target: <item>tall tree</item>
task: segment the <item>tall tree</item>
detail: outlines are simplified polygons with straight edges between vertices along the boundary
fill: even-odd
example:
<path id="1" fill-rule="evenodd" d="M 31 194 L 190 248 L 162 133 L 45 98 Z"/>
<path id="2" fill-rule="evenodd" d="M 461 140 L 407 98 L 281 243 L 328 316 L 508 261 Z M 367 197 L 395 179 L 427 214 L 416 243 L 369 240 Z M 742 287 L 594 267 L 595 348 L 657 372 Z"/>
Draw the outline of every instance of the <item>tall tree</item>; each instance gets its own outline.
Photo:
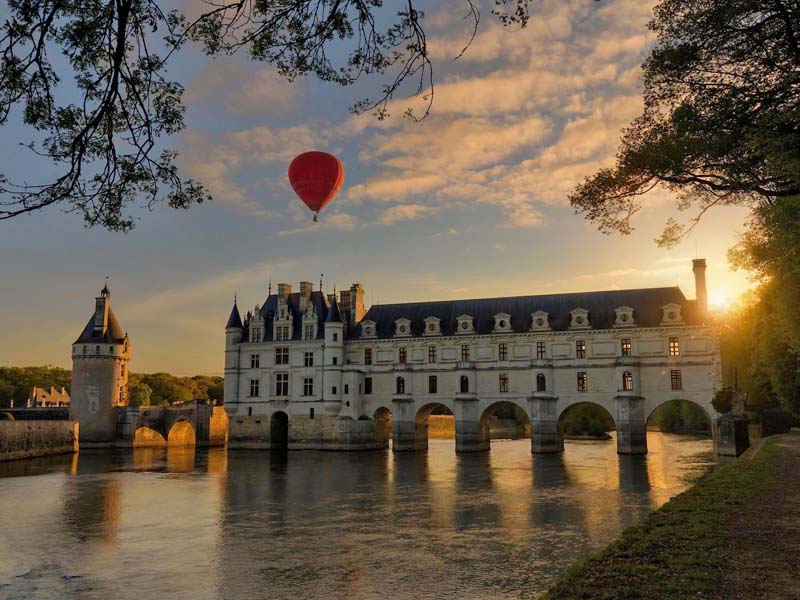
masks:
<path id="1" fill-rule="evenodd" d="M 282 76 L 292 79 L 309 74 L 340 85 L 349 85 L 364 75 L 383 74 L 386 82 L 376 97 L 362 100 L 353 107 L 354 112 L 375 111 L 384 118 L 388 104 L 409 82 L 411 93 L 433 100 L 433 74 L 424 27 L 424 13 L 416 8 L 413 0 L 405 0 L 394 13 L 382 8 L 382 0 L 203 0 L 200 15 L 190 19 L 179 11 L 164 11 L 159 0 L 9 0 L 10 16 L 0 28 L 0 127 L 18 112 L 33 132 L 26 144 L 30 151 L 61 171 L 53 180 L 27 184 L 0 172 L 0 220 L 54 206 L 81 213 L 87 224 L 124 232 L 134 226 L 131 207 L 140 197 L 149 208 L 161 201 L 176 209 L 185 209 L 210 197 L 200 181 L 183 178 L 177 170 L 175 151 L 161 148 L 159 137 L 177 134 L 184 127 L 181 83 L 167 76 L 168 59 L 193 40 L 211 55 L 247 51 L 254 60 L 272 64 Z M 527 24 L 529 0 L 494 0 L 494 12 L 504 24 Z M 465 11 L 474 24 L 473 38 L 481 16 L 474 0 L 463 0 Z M 58 54 L 67 64 L 55 68 L 53 60 Z M 345 48 L 343 61 L 335 60 Z"/>
<path id="2" fill-rule="evenodd" d="M 694 211 L 686 223 L 670 218 L 658 242 L 669 246 L 682 238 L 710 208 L 723 205 L 770 206 L 781 199 L 800 194 L 800 38 L 800 4 L 786 0 L 661 0 L 649 26 L 657 35 L 657 41 L 644 65 L 644 113 L 625 131 L 614 165 L 587 178 L 570 196 L 573 207 L 606 232 L 631 232 L 631 217 L 640 209 L 643 196 L 655 188 L 663 188 L 679 195 L 678 209 Z"/>

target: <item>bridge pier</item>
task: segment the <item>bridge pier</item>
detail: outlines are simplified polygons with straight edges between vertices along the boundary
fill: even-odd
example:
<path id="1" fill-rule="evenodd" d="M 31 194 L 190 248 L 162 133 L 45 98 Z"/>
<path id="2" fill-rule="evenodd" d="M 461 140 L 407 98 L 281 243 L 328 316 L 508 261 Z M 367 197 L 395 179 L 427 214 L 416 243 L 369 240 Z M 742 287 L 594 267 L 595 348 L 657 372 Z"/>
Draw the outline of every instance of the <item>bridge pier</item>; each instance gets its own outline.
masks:
<path id="1" fill-rule="evenodd" d="M 646 416 L 644 409 L 644 397 L 632 395 L 619 395 L 615 397 L 616 409 L 617 448 L 618 454 L 647 454 Z"/>
<path id="2" fill-rule="evenodd" d="M 489 426 L 481 422 L 481 414 L 477 397 L 457 397 L 455 401 L 456 452 L 475 452 L 488 451 L 490 446 Z"/>
<path id="3" fill-rule="evenodd" d="M 404 394 L 396 395 L 392 398 L 392 435 L 393 441 L 392 446 L 394 451 L 412 451 L 417 449 L 417 441 L 414 404 L 413 399 L 409 396 Z"/>
<path id="4" fill-rule="evenodd" d="M 539 396 L 535 395 L 529 399 L 530 405 L 531 435 L 531 452 L 537 454 L 556 453 L 564 451 L 563 435 L 559 432 L 557 406 L 558 398 L 553 396 Z"/>

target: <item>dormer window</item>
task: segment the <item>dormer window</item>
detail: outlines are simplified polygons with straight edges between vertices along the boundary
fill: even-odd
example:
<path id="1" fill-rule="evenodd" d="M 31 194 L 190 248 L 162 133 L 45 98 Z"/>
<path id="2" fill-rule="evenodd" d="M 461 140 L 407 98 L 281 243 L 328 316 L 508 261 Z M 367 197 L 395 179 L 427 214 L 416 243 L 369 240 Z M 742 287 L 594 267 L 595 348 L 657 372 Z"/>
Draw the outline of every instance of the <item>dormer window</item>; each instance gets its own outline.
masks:
<path id="1" fill-rule="evenodd" d="M 662 307 L 662 320 L 661 325 L 683 324 L 683 320 L 681 312 L 681 306 L 673 302 Z"/>
<path id="2" fill-rule="evenodd" d="M 550 330 L 549 319 L 549 314 L 544 311 L 537 311 L 531 314 L 531 330 L 535 331 Z"/>
<path id="3" fill-rule="evenodd" d="M 362 321 L 361 328 L 361 338 L 372 338 L 376 337 L 376 324 L 374 321 L 366 320 Z"/>
<path id="4" fill-rule="evenodd" d="M 433 335 L 440 335 L 440 318 L 433 316 L 429 316 L 431 317 L 426 318 L 424 322 L 425 326 L 424 335 L 428 336 Z"/>
<path id="5" fill-rule="evenodd" d="M 469 334 L 474 333 L 474 321 L 472 315 L 463 314 L 457 317 L 457 325 L 456 334 Z"/>
<path id="6" fill-rule="evenodd" d="M 411 324 L 410 320 L 404 318 L 400 318 L 395 321 L 395 336 L 400 337 L 405 337 L 411 335 Z"/>
<path id="7" fill-rule="evenodd" d="M 499 313 L 494 316 L 495 323 L 494 330 L 496 332 L 507 332 L 511 331 L 511 316 L 506 313 Z"/>
<path id="8" fill-rule="evenodd" d="M 623 306 L 615 309 L 616 318 L 615 318 L 614 327 L 631 327 L 635 326 L 634 315 L 634 308 Z"/>
<path id="9" fill-rule="evenodd" d="M 590 327 L 589 314 L 589 310 L 578 308 L 571 311 L 571 318 L 570 329 L 587 329 Z"/>

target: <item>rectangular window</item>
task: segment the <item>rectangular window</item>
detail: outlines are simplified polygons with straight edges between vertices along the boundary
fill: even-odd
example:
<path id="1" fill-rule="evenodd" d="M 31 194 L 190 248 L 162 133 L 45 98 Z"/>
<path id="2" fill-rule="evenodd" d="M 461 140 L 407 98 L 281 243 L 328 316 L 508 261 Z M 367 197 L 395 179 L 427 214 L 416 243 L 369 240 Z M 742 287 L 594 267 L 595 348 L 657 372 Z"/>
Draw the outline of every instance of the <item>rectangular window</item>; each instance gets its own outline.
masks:
<path id="1" fill-rule="evenodd" d="M 364 364 L 367 365 L 371 365 L 372 363 L 372 349 L 368 349 L 370 348 L 364 350 Z"/>
<path id="2" fill-rule="evenodd" d="M 251 331 L 251 342 L 260 342 L 262 339 L 261 331 L 260 328 L 254 327 Z"/>
<path id="3" fill-rule="evenodd" d="M 260 381 L 256 379 L 252 379 L 250 382 L 250 392 L 249 397 L 260 397 Z"/>
<path id="4" fill-rule="evenodd" d="M 275 396 L 289 396 L 289 373 L 276 373 L 275 378 L 276 385 L 275 386 Z"/>
<path id="5" fill-rule="evenodd" d="M 313 389 L 314 387 L 313 382 L 314 382 L 313 378 L 303 378 L 303 396 L 313 396 L 314 392 Z"/>
<path id="6" fill-rule="evenodd" d="M 507 393 L 509 390 L 509 378 L 507 373 L 503 373 L 499 375 L 499 391 L 502 393 Z"/>
<path id="7" fill-rule="evenodd" d="M 400 347 L 398 351 L 398 362 L 404 365 L 407 361 L 407 352 L 405 347 Z"/>
<path id="8" fill-rule="evenodd" d="M 349 392 L 349 384 L 344 384 L 344 394 L 348 394 Z"/>
<path id="9" fill-rule="evenodd" d="M 508 358 L 508 352 L 507 343 L 500 343 L 498 347 L 498 359 L 501 361 L 506 361 Z"/>
<path id="10" fill-rule="evenodd" d="M 470 349 L 469 345 L 465 344 L 461 346 L 461 358 L 462 362 L 466 362 L 470 360 Z"/>
<path id="11" fill-rule="evenodd" d="M 260 367 L 260 355 L 258 354 L 252 354 L 250 358 L 251 368 L 255 369 Z"/>
<path id="12" fill-rule="evenodd" d="M 585 340 L 576 340 L 576 358 L 586 358 L 586 344 Z"/>
<path id="13" fill-rule="evenodd" d="M 429 346 L 428 351 L 428 362 L 431 363 L 436 363 L 437 361 L 437 350 L 436 346 Z"/>
<path id="14" fill-rule="evenodd" d="M 305 352 L 304 355 L 304 366 L 306 367 L 310 367 L 314 366 L 314 353 L 312 352 Z"/>
<path id="15" fill-rule="evenodd" d="M 670 370 L 671 386 L 671 390 L 682 390 L 682 376 L 680 370 Z"/>
<path id="16" fill-rule="evenodd" d="M 623 357 L 627 357 L 631 355 L 631 341 L 628 337 L 621 340 L 621 353 Z"/>
<path id="17" fill-rule="evenodd" d="M 336 342 L 337 340 L 338 342 L 338 333 L 333 333 L 332 336 L 332 341 Z"/>
<path id="18" fill-rule="evenodd" d="M 288 340 L 288 326 L 275 326 L 275 337 L 276 341 L 284 341 Z"/>
<path id="19" fill-rule="evenodd" d="M 364 393 L 365 395 L 372 394 L 372 378 L 368 377 L 364 379 Z"/>
<path id="20" fill-rule="evenodd" d="M 669 356 L 680 356 L 680 346 L 678 337 L 669 337 Z"/>
<path id="21" fill-rule="evenodd" d="M 337 386 L 332 386 L 332 395 L 336 395 L 337 393 Z"/>
<path id="22" fill-rule="evenodd" d="M 310 419 L 314 419 L 315 414 L 315 410 L 314 407 L 310 407 L 309 412 L 309 417 Z"/>
<path id="23" fill-rule="evenodd" d="M 588 389 L 588 376 L 587 372 L 577 372 L 577 391 L 582 392 L 586 392 Z"/>
<path id="24" fill-rule="evenodd" d="M 338 363 L 338 358 L 337 356 L 333 356 L 332 359 L 332 363 L 333 365 L 337 365 Z"/>
<path id="25" fill-rule="evenodd" d="M 289 347 L 279 347 L 275 349 L 275 365 L 289 365 Z"/>
<path id="26" fill-rule="evenodd" d="M 304 327 L 304 339 L 310 340 L 315 338 L 315 324 L 306 324 Z"/>
<path id="27" fill-rule="evenodd" d="M 539 360 L 544 360 L 546 357 L 546 349 L 545 342 L 539 340 L 536 344 L 536 358 Z"/>
<path id="28" fill-rule="evenodd" d="M 435 394 L 437 393 L 438 385 L 437 376 L 429 376 L 429 381 L 428 379 L 429 387 L 429 393 L 431 394 Z"/>

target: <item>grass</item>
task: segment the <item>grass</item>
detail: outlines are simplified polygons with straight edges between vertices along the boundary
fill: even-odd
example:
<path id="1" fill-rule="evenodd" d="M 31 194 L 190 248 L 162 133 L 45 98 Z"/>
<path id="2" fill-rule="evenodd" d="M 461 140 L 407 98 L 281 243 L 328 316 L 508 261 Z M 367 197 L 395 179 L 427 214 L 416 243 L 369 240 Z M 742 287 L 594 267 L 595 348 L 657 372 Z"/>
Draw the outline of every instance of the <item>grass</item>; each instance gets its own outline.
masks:
<path id="1" fill-rule="evenodd" d="M 619 599 L 632 600 L 639 599 L 656 600 L 718 597 L 725 567 L 726 531 L 730 519 L 750 498 L 766 490 L 775 475 L 773 459 L 779 450 L 769 441 L 754 460 L 738 460 L 717 469 L 698 480 L 695 486 L 671 500 L 637 524 L 624 531 L 620 538 L 601 551 L 585 558 L 569 568 L 540 600 L 582 599 L 601 600 Z"/>

